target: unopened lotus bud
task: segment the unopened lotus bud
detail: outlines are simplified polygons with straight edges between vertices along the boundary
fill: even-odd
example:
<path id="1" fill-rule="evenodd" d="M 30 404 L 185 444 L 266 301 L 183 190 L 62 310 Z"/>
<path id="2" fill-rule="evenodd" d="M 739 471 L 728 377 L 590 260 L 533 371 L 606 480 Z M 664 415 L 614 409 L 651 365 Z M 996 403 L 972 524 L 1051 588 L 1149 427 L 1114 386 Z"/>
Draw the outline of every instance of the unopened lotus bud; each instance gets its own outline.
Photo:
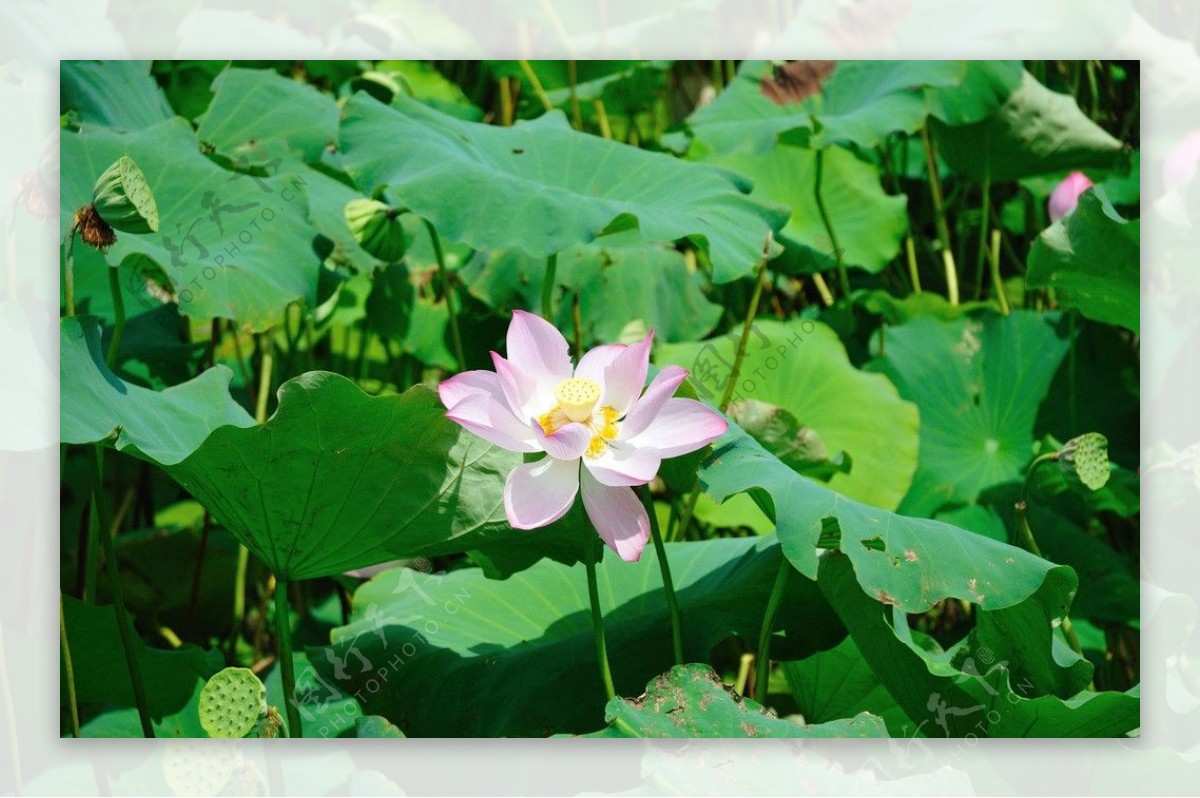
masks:
<path id="1" fill-rule="evenodd" d="M 143 173 L 133 160 L 127 156 L 122 156 L 100 175 L 94 186 L 92 204 L 103 221 L 117 231 L 134 234 L 143 234 L 155 232 L 159 229 L 159 216 L 156 202 Z"/>
<path id="2" fill-rule="evenodd" d="M 404 256 L 407 245 L 406 235 L 398 217 L 405 211 L 393 208 L 382 202 L 371 199 L 360 198 L 351 201 L 345 206 L 344 217 L 347 225 L 361 247 L 373 256 L 385 262 L 397 262 Z"/>
<path id="3" fill-rule="evenodd" d="M 1092 432 L 1081 435 L 1067 442 L 1060 451 L 1058 461 L 1060 468 L 1067 477 L 1074 476 L 1087 487 L 1092 490 L 1098 490 L 1106 484 L 1110 476 L 1110 469 L 1107 451 L 1107 440 L 1104 435 Z"/>
<path id="4" fill-rule="evenodd" d="M 1081 172 L 1076 171 L 1071 173 L 1059 183 L 1051 193 L 1048 204 L 1048 210 L 1051 221 L 1057 221 L 1072 212 L 1076 207 L 1081 194 L 1093 185 L 1092 181 Z"/>

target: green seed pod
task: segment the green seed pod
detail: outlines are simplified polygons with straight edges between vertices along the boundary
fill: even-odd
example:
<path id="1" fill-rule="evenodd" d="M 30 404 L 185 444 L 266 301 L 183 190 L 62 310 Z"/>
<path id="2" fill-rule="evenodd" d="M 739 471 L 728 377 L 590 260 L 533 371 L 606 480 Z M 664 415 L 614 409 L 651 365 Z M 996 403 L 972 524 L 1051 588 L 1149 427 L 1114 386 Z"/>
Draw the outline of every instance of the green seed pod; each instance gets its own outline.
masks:
<path id="1" fill-rule="evenodd" d="M 1092 432 L 1081 435 L 1067 442 L 1061 450 L 1058 461 L 1060 468 L 1068 478 L 1075 477 L 1091 490 L 1098 490 L 1106 484 L 1110 476 L 1110 469 L 1107 451 L 1107 438 L 1101 434 Z"/>
<path id="2" fill-rule="evenodd" d="M 250 669 L 237 667 L 228 667 L 213 676 L 202 690 L 199 702 L 200 724 L 211 737 L 230 738 L 242 738 L 256 727 L 260 719 L 267 711 L 265 686 Z"/>
<path id="3" fill-rule="evenodd" d="M 92 203 L 96 211 L 105 222 L 117 231 L 135 234 L 155 233 L 159 228 L 159 216 L 156 202 L 143 173 L 132 159 L 123 155 L 103 172 L 94 185 Z"/>
<path id="4" fill-rule="evenodd" d="M 373 256 L 389 263 L 399 261 L 405 253 L 407 245 L 405 233 L 399 218 L 402 210 L 392 208 L 384 203 L 376 200 L 361 198 L 350 201 L 345 207 L 344 216 L 347 225 L 361 247 Z"/>

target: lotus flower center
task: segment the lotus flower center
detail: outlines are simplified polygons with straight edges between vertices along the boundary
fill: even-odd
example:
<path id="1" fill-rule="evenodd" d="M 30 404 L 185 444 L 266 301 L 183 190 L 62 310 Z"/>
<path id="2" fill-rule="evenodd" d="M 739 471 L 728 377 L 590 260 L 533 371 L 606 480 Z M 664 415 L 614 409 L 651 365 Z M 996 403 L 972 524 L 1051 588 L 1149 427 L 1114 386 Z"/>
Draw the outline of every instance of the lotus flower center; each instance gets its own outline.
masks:
<path id="1" fill-rule="evenodd" d="M 585 422 L 590 419 L 593 411 L 600 398 L 600 386 L 592 379 L 573 377 L 560 382 L 555 389 L 555 398 L 563 413 L 573 422 Z"/>

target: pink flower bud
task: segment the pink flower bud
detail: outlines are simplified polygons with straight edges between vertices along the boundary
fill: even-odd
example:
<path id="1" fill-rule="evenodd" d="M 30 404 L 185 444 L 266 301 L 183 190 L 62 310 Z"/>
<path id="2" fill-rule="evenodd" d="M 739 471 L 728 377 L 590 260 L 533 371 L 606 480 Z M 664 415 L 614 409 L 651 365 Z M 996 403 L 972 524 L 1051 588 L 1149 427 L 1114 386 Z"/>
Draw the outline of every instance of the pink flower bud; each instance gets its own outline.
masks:
<path id="1" fill-rule="evenodd" d="M 1074 210 L 1082 193 L 1093 185 L 1092 181 L 1080 171 L 1074 171 L 1061 181 L 1051 193 L 1048 204 L 1049 214 L 1051 221 L 1057 221 Z"/>

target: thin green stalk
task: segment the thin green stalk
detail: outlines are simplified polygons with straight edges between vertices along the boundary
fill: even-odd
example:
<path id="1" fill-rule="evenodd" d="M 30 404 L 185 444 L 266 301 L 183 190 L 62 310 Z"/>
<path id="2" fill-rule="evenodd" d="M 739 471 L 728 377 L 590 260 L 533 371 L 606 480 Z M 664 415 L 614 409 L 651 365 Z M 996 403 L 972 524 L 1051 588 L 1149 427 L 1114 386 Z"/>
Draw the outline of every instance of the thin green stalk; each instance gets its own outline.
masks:
<path id="1" fill-rule="evenodd" d="M 108 278 L 115 316 L 115 323 L 106 358 L 106 362 L 110 370 L 115 369 L 116 363 L 122 340 L 126 321 L 126 317 L 123 296 L 120 288 L 118 268 L 109 266 L 108 271 Z"/>
<path id="2" fill-rule="evenodd" d="M 825 150 L 817 149 L 816 156 L 814 190 L 814 198 L 824 226 L 833 248 L 838 276 L 840 289 L 844 297 L 849 298 L 850 292 L 850 287 L 847 270 L 843 258 L 843 253 L 834 230 L 830 216 L 823 200 L 821 191 Z"/>
<path id="3" fill-rule="evenodd" d="M 64 292 L 66 316 L 70 317 L 75 315 L 76 310 L 75 303 L 75 290 L 74 271 L 73 248 L 75 236 L 78 229 L 78 223 L 73 223 L 64 242 Z"/>
<path id="4" fill-rule="evenodd" d="M 615 699 L 616 695 L 607 654 L 607 650 L 600 603 L 596 570 L 596 552 L 598 540 L 595 531 L 588 525 L 584 525 L 584 559 L 587 576 L 594 639 L 600 673 L 607 700 Z"/>
<path id="5" fill-rule="evenodd" d="M 1027 519 L 1028 505 L 1033 477 L 1036 471 L 1041 465 L 1058 460 L 1060 453 L 1056 451 L 1041 455 L 1033 460 L 1027 471 L 1020 500 L 1016 506 L 1016 517 L 1017 527 L 1024 543 L 1030 552 L 1039 557 L 1045 558 L 1037 543 Z M 1064 614 L 1061 626 L 1065 638 L 1070 647 L 1078 654 L 1082 655 L 1082 646 L 1072 626 L 1068 617 Z"/>
<path id="6" fill-rule="evenodd" d="M 576 89 L 577 79 L 577 61 L 573 60 L 567 60 L 570 105 L 572 120 L 572 125 L 575 130 L 582 130 L 582 121 L 580 105 Z"/>
<path id="7" fill-rule="evenodd" d="M 612 140 L 612 133 L 605 107 L 600 99 L 593 100 L 593 105 L 597 115 L 597 120 L 602 138 Z"/>
<path id="8" fill-rule="evenodd" d="M 956 306 L 959 302 L 957 271 L 952 252 L 949 230 L 945 216 L 943 199 L 937 167 L 935 151 L 928 127 L 926 124 L 922 129 L 922 138 L 926 160 L 928 178 L 935 215 L 935 223 L 941 247 L 941 251 L 947 284 L 948 302 Z"/>
<path id="9" fill-rule="evenodd" d="M 766 264 L 770 256 L 773 233 L 768 231 L 762 254 L 755 273 L 755 286 L 751 297 L 734 361 L 719 407 L 722 413 L 727 411 L 739 376 L 753 322 L 758 310 L 765 281 Z M 685 534 L 693 516 L 700 493 L 700 487 L 698 481 L 691 490 L 677 529 L 679 535 Z"/>
<path id="10" fill-rule="evenodd" d="M 507 127 L 513 125 L 513 102 L 511 90 L 511 85 L 507 77 L 501 77 L 498 84 L 499 92 L 500 114 L 500 120 L 501 126 Z"/>
<path id="11" fill-rule="evenodd" d="M 66 682 L 68 702 L 71 718 L 73 737 L 79 738 L 81 734 L 76 692 L 73 665 L 67 633 L 61 593 L 60 594 L 60 643 L 63 667 Z"/>
<path id="12" fill-rule="evenodd" d="M 541 294 L 542 317 L 553 324 L 553 297 L 557 266 L 557 253 L 552 253 L 547 259 Z"/>
<path id="13" fill-rule="evenodd" d="M 921 285 L 915 253 L 914 240 L 910 233 L 905 239 L 905 253 L 910 277 L 913 287 L 915 293 L 922 293 Z"/>
<path id="14" fill-rule="evenodd" d="M 100 538 L 101 523 L 98 512 L 94 502 L 90 502 L 87 510 L 88 516 L 88 523 L 85 535 L 86 544 L 83 589 L 81 593 L 82 600 L 94 604 L 98 604 L 98 595 L 97 586 L 100 561 Z"/>
<path id="15" fill-rule="evenodd" d="M 196 560 L 193 571 L 188 604 L 183 628 L 186 635 L 191 636 L 194 631 L 195 617 L 199 599 L 202 575 L 209 541 L 211 524 L 211 514 L 206 510 L 203 515 L 201 535 L 196 555 Z"/>
<path id="16" fill-rule="evenodd" d="M 990 190 L 991 186 L 990 167 L 985 167 L 985 171 L 982 186 L 981 209 L 981 219 L 977 253 L 974 286 L 974 300 L 980 300 L 982 293 L 984 265 L 988 250 L 988 235 L 990 219 Z"/>
<path id="17" fill-rule="evenodd" d="M 92 448 L 94 473 L 93 498 L 99 520 L 99 534 L 116 612 L 118 629 L 127 664 L 144 737 L 149 738 L 155 737 L 151 721 L 139 664 L 134 648 L 134 631 L 127 615 L 111 526 L 111 520 L 102 482 L 101 451 L 98 446 Z"/>
<path id="18" fill-rule="evenodd" d="M 681 614 L 674 586 L 663 538 L 660 531 L 651 493 L 648 485 L 643 485 L 636 490 L 648 515 L 652 539 L 656 550 L 671 622 L 673 652 L 676 665 L 683 665 L 683 656 L 681 622 Z"/>
<path id="19" fill-rule="evenodd" d="M 269 331 L 261 337 L 263 351 L 260 370 L 255 417 L 260 425 L 266 421 L 266 411 L 269 398 L 272 377 L 273 355 L 273 339 Z"/>
<path id="20" fill-rule="evenodd" d="M 554 110 L 554 105 L 546 93 L 539 79 L 528 60 L 521 59 L 517 62 L 522 72 L 531 85 L 536 95 L 546 111 Z"/>
<path id="21" fill-rule="evenodd" d="M 757 313 L 765 283 L 765 271 L 774 235 L 769 231 L 764 246 L 763 252 L 755 273 L 755 285 L 751 297 L 731 372 L 719 408 L 723 414 L 728 408 L 740 373 L 752 327 L 753 321 Z"/>
<path id="22" fill-rule="evenodd" d="M 734 691 L 739 695 L 744 696 L 745 694 L 747 683 L 755 661 L 755 654 L 748 652 L 744 652 L 739 659 L 739 666 L 734 685 Z"/>
<path id="23" fill-rule="evenodd" d="M 1072 308 L 1067 311 L 1069 326 L 1068 376 L 1069 389 L 1068 396 L 1068 418 L 1072 432 L 1078 431 L 1077 402 L 1077 356 L 1078 322 L 1077 312 Z"/>
<path id="24" fill-rule="evenodd" d="M 249 561 L 249 552 L 246 546 L 239 544 L 237 554 L 235 569 L 234 592 L 228 654 L 228 658 L 231 662 L 236 655 L 237 642 L 244 625 L 246 580 Z"/>
<path id="25" fill-rule="evenodd" d="M 834 303 L 834 298 L 827 285 L 822 275 L 818 272 L 813 272 L 811 278 L 821 298 L 823 304 L 827 307 L 831 307 Z"/>
<path id="26" fill-rule="evenodd" d="M 445 262 L 444 253 L 440 237 L 435 227 L 427 220 L 423 220 L 424 224 L 432 243 L 438 267 L 442 293 L 447 306 L 451 341 L 460 370 L 466 370 L 466 363 L 460 330 L 457 312 L 455 308 L 452 285 Z"/>
<path id="27" fill-rule="evenodd" d="M 790 562 L 781 554 L 780 566 L 767 603 L 760 634 L 756 659 L 755 700 L 764 705 L 768 694 L 770 662 L 770 641 L 776 618 L 781 605 L 789 574 L 792 569 Z"/>
<path id="28" fill-rule="evenodd" d="M 295 695 L 295 678 L 292 645 L 292 635 L 288 596 L 288 581 L 277 578 L 275 588 L 275 617 L 279 665 L 288 721 L 288 736 L 294 738 L 303 737 L 303 727 Z"/>
<path id="29" fill-rule="evenodd" d="M 991 243 L 989 259 L 989 266 L 993 290 L 999 303 L 1002 314 L 1006 316 L 1010 314 L 1011 309 L 1001 275 L 999 261 L 1001 238 L 1001 232 L 998 228 L 991 231 Z"/>

